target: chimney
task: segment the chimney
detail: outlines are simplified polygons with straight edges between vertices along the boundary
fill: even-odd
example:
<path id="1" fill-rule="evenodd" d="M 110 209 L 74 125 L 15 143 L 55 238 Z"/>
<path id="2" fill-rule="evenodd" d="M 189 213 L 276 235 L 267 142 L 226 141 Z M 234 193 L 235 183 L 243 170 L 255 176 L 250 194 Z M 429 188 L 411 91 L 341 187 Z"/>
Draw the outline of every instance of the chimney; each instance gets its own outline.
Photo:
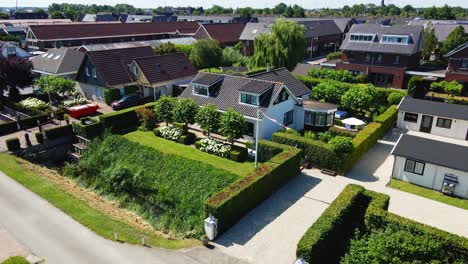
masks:
<path id="1" fill-rule="evenodd" d="M 266 67 L 266 71 L 269 72 L 270 70 L 270 63 L 267 63 Z"/>
<path id="2" fill-rule="evenodd" d="M 384 0 L 381 0 L 381 6 L 384 7 L 386 6 Z"/>

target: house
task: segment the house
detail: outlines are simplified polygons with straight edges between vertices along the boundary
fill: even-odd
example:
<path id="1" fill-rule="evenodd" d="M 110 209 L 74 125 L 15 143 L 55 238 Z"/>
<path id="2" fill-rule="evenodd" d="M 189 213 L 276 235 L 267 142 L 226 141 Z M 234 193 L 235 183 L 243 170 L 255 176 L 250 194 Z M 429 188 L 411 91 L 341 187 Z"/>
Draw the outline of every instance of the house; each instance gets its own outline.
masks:
<path id="1" fill-rule="evenodd" d="M 179 97 L 186 98 L 191 98 L 200 106 L 210 103 L 214 104 L 219 111 L 223 112 L 231 108 L 239 112 L 245 117 L 247 124 L 247 130 L 246 134 L 251 139 L 258 133 L 258 138 L 270 139 L 273 133 L 285 127 L 293 128 L 297 130 L 302 130 L 304 126 L 304 112 L 300 101 L 292 93 L 284 83 L 244 77 L 240 76 L 205 73 L 200 72 L 195 77 L 190 84 L 182 93 Z"/>
<path id="2" fill-rule="evenodd" d="M 413 131 L 418 131 L 435 135 L 463 140 L 468 140 L 468 106 L 444 103 L 410 98 L 412 97 L 406 96 L 400 103 L 397 108 L 398 112 L 397 127 L 401 129 Z"/>
<path id="3" fill-rule="evenodd" d="M 33 51 L 44 51 L 51 48 L 70 47 L 78 47 L 82 45 L 114 43 L 136 41 L 141 41 L 193 36 L 200 26 L 195 22 L 170 22 L 148 23 L 102 23 L 59 24 L 45 25 L 31 25 L 28 30 L 26 40 L 29 49 Z"/>
<path id="4" fill-rule="evenodd" d="M 244 24 L 244 25 L 250 22 L 254 23 L 259 21 L 256 17 L 242 17 L 238 16 L 220 15 L 211 15 L 207 16 L 201 15 L 180 15 L 178 16 L 177 17 L 178 21 L 195 21 L 201 24 L 208 24 L 227 23 Z"/>
<path id="5" fill-rule="evenodd" d="M 0 24 L 0 35 L 6 34 L 5 35 L 20 37 L 20 40 L 24 40 L 26 35 L 25 29 L 19 26 L 15 26 L 9 23 L 3 23 L 5 24 Z M 3 31 L 3 34 L 2 33 L 1 31 Z"/>
<path id="6" fill-rule="evenodd" d="M 44 12 L 15 12 L 12 17 L 9 18 L 14 19 L 20 19 L 24 20 L 29 19 L 35 19 L 33 20 L 40 19 L 48 19 L 48 14 Z"/>
<path id="7" fill-rule="evenodd" d="M 240 36 L 244 28 L 244 24 L 224 23 L 218 23 L 214 24 L 202 24 L 193 37 L 198 40 L 203 39 L 210 39 L 218 41 L 222 47 L 235 46 L 239 41 Z"/>
<path id="8" fill-rule="evenodd" d="M 183 37 L 179 38 L 174 38 L 154 40 L 139 41 L 123 42 L 115 43 L 97 44 L 87 45 L 83 45 L 76 50 L 84 52 L 88 51 L 92 51 L 110 49 L 117 49 L 134 47 L 149 46 L 155 48 L 169 42 L 178 45 L 178 44 L 183 45 L 190 45 L 194 44 L 197 40 L 192 37 Z"/>
<path id="9" fill-rule="evenodd" d="M 47 52 L 41 55 L 33 57 L 30 59 L 33 65 L 33 72 L 37 73 L 41 75 L 48 75 L 59 76 L 68 79 L 74 80 L 83 60 L 85 53 L 77 51 L 71 48 L 62 47 L 58 49 L 51 49 Z"/>
<path id="10" fill-rule="evenodd" d="M 405 77 L 406 71 L 417 67 L 419 64 L 423 42 L 423 26 L 394 26 L 390 27 L 373 24 L 355 24 L 351 28 L 340 48 L 342 52 L 341 61 L 336 63 L 336 68 L 349 71 L 355 74 L 362 74 L 368 76 L 369 80 L 376 86 L 400 88 L 405 88 Z"/>
<path id="11" fill-rule="evenodd" d="M 462 92 L 464 94 L 468 94 L 468 42 L 458 47 L 444 56 L 444 57 L 448 59 L 448 65 L 445 77 L 446 81 L 451 81 L 455 80 L 463 84 L 464 88 Z"/>
<path id="12" fill-rule="evenodd" d="M 300 100 L 304 99 L 308 99 L 311 93 L 311 91 L 303 82 L 299 80 L 285 68 L 279 68 L 277 69 L 267 69 L 266 71 L 254 74 L 247 76 L 250 78 L 263 80 L 267 81 L 278 82 L 284 83 L 284 84 L 291 92 L 294 96 Z"/>
<path id="13" fill-rule="evenodd" d="M 154 56 L 155 54 L 150 46 L 146 46 L 142 47 L 136 47 L 120 49 L 115 49 L 92 51 L 86 52 L 76 77 L 77 85 L 77 89 L 87 98 L 96 101 L 104 101 L 104 89 L 119 89 L 122 96 L 125 92 L 125 87 L 130 86 L 137 85 L 137 83 L 133 78 L 129 68 L 129 66 L 134 60 L 138 58 Z"/>
<path id="14" fill-rule="evenodd" d="M 304 76 L 308 76 L 309 71 L 314 68 L 320 68 L 320 65 L 318 64 L 300 63 L 297 63 L 295 67 L 292 72 L 293 74 L 298 75 Z"/>
<path id="15" fill-rule="evenodd" d="M 96 14 L 84 14 L 79 17 L 78 16 L 78 21 L 81 22 L 109 22 L 118 21 L 118 16 L 114 14 L 110 13 L 98 13 Z"/>
<path id="16" fill-rule="evenodd" d="M 153 16 L 152 21 L 153 22 L 155 23 L 160 22 L 176 22 L 178 21 L 178 17 L 171 14 L 163 14 L 161 15 L 157 15 Z"/>
<path id="17" fill-rule="evenodd" d="M 468 143 L 461 141 L 447 141 L 440 137 L 424 134 L 422 135 L 418 132 L 411 132 L 401 136 L 392 151 L 394 157 L 394 161 L 392 173 L 393 178 L 412 183 L 420 186 L 467 199 L 468 197 L 468 164 L 467 160 L 468 154 Z"/>
<path id="18" fill-rule="evenodd" d="M 0 41 L 0 53 L 1 57 L 6 58 L 11 57 L 28 58 L 32 56 L 29 52 L 22 49 L 17 43 L 13 42 L 4 41 Z"/>
<path id="19" fill-rule="evenodd" d="M 243 45 L 243 54 L 247 56 L 252 56 L 254 53 L 254 40 L 260 35 L 266 33 L 270 33 L 271 28 L 272 24 L 270 23 L 247 23 L 242 32 L 239 38 Z"/>
<path id="20" fill-rule="evenodd" d="M 197 73 L 197 69 L 191 63 L 186 54 L 182 53 L 174 53 L 176 54 L 159 55 L 155 55 L 147 57 L 142 57 L 134 59 L 130 66 L 130 71 L 132 72 L 133 76 L 141 90 L 144 97 L 148 97 L 153 96 L 153 100 L 157 100 L 161 95 L 174 96 L 173 86 L 180 84 L 184 85 L 190 82 Z"/>
<path id="21" fill-rule="evenodd" d="M 462 26 L 465 30 L 465 32 L 468 32 L 468 24 L 435 24 L 434 26 L 433 24 L 434 30 L 434 32 L 437 38 L 439 43 L 441 43 L 445 41 L 450 33 L 455 30 L 458 26 Z"/>

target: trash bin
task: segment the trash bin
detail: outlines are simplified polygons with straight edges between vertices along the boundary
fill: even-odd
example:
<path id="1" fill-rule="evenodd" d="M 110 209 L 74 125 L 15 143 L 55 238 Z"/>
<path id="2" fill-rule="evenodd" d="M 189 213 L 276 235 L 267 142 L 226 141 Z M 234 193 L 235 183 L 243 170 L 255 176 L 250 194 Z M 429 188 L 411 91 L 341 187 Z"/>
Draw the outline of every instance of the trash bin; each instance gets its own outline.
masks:
<path id="1" fill-rule="evenodd" d="M 205 233 L 208 239 L 212 241 L 213 240 L 216 238 L 217 234 L 217 219 L 210 215 L 209 217 L 204 220 L 204 225 Z"/>

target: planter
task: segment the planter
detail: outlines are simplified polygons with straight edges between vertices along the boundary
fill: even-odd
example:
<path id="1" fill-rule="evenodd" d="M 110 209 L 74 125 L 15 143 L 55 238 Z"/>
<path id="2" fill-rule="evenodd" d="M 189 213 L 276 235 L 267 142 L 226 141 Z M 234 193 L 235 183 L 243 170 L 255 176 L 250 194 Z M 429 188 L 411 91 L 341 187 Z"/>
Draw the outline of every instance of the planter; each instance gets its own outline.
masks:
<path id="1" fill-rule="evenodd" d="M 337 172 L 336 174 L 336 171 L 328 169 L 323 169 L 320 171 L 324 174 L 332 176 L 336 176 Z"/>

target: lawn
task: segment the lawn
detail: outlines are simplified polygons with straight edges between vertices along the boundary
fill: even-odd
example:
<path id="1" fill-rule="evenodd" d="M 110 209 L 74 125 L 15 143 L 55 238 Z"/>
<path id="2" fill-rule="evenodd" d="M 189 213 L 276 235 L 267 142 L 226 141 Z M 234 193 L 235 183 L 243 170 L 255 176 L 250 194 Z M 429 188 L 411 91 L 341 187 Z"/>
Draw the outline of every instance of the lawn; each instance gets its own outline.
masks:
<path id="1" fill-rule="evenodd" d="M 145 235 L 145 243 L 150 246 L 174 249 L 188 247 L 198 244 L 195 240 L 175 240 L 167 239 L 159 235 L 138 229 L 113 218 L 93 208 L 86 202 L 75 197 L 62 189 L 45 178 L 27 169 L 23 165 L 26 161 L 4 153 L 0 153 L 0 170 L 33 192 L 40 196 L 71 217 L 80 223 L 104 238 L 110 239 L 114 239 L 114 227 L 118 233 L 119 240 L 132 244 L 136 244 L 140 243 L 140 235 Z"/>
<path id="2" fill-rule="evenodd" d="M 148 132 L 136 131 L 125 135 L 126 138 L 132 141 L 154 148 L 163 153 L 176 155 L 190 159 L 199 161 L 230 172 L 240 176 L 244 177 L 249 173 L 254 171 L 254 162 L 245 162 L 241 163 L 203 152 L 195 148 L 154 136 L 153 132 Z"/>
<path id="3" fill-rule="evenodd" d="M 389 186 L 395 189 L 401 190 L 410 193 L 430 199 L 443 203 L 464 209 L 468 210 L 468 200 L 460 198 L 453 197 L 445 195 L 439 192 L 422 187 L 406 182 L 394 179 L 393 178 L 390 182 Z"/>

